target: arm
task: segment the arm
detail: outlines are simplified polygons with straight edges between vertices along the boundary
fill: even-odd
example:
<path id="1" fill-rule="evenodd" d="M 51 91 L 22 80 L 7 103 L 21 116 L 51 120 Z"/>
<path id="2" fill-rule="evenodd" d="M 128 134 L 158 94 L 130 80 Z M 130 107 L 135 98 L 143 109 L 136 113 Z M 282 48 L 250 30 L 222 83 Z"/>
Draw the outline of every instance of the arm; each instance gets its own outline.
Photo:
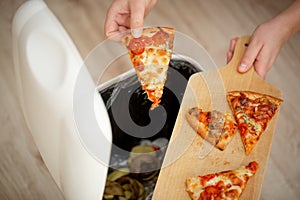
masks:
<path id="1" fill-rule="evenodd" d="M 282 47 L 296 32 L 300 30 L 300 0 L 295 0 L 289 7 L 276 16 L 270 20 L 258 26 L 253 33 L 248 47 L 238 69 L 239 72 L 243 73 L 248 71 L 252 65 L 253 65 L 258 75 L 265 79 L 266 74 L 272 66 Z M 231 40 L 230 50 L 227 54 L 228 61 L 232 56 L 235 43 L 237 39 L 235 38 Z"/>
<path id="2" fill-rule="evenodd" d="M 140 37 L 141 33 L 141 28 L 143 27 L 144 17 L 146 17 L 150 11 L 154 6 L 156 4 L 156 0 L 114 0 L 111 5 L 107 12 L 105 24 L 104 29 L 106 38 L 112 37 L 121 33 L 129 29 L 131 29 L 134 37 Z"/>

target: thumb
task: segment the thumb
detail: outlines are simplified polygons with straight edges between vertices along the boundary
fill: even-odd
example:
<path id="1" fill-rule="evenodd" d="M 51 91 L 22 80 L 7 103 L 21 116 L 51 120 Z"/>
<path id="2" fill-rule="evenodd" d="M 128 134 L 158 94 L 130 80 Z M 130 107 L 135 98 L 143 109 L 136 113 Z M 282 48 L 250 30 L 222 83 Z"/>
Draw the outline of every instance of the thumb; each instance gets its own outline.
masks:
<path id="1" fill-rule="evenodd" d="M 137 38 L 141 36 L 142 32 L 143 25 L 145 12 L 146 6 L 144 1 L 140 0 L 134 0 L 130 5 L 130 10 L 131 14 L 130 19 L 130 29 L 131 27 L 133 37 Z"/>
<path id="2" fill-rule="evenodd" d="M 238 68 L 238 71 L 241 73 L 247 72 L 251 67 L 254 63 L 262 47 L 263 46 L 258 45 L 254 45 L 254 43 L 252 42 L 250 42 L 248 47 L 247 48 L 243 57 Z"/>

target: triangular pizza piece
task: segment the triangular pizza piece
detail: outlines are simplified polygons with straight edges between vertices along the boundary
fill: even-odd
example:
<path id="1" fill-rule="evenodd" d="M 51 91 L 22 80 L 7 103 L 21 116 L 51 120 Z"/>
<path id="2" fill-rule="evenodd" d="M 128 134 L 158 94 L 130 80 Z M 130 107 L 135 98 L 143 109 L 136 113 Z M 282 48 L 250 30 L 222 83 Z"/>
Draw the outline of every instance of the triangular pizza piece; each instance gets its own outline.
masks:
<path id="1" fill-rule="evenodd" d="M 223 171 L 215 173 L 203 175 L 192 177 L 186 178 L 186 190 L 192 200 L 207 200 L 205 199 L 211 200 L 215 199 L 238 200 L 245 188 L 250 177 L 254 176 L 258 168 L 258 163 L 254 161 L 247 164 L 249 165 L 239 167 L 238 169 Z"/>
<path id="2" fill-rule="evenodd" d="M 160 103 L 163 92 L 165 82 L 167 78 L 167 73 L 170 59 L 171 59 L 173 48 L 174 32 L 174 28 L 162 27 L 154 27 L 150 28 L 143 28 L 142 36 L 138 38 L 134 38 L 131 34 L 127 34 L 122 37 L 122 42 L 126 47 L 132 63 L 134 67 L 139 80 L 141 84 L 142 88 L 147 94 L 149 100 L 153 102 L 151 109 L 154 109 Z"/>
<path id="3" fill-rule="evenodd" d="M 232 91 L 228 93 L 227 98 L 236 120 L 238 124 L 238 128 L 245 148 L 246 154 L 247 155 L 251 152 L 254 147 L 259 140 L 261 136 L 266 129 L 268 124 L 275 114 L 283 100 L 269 95 L 248 91 Z"/>
<path id="4" fill-rule="evenodd" d="M 187 110 L 186 114 L 186 118 L 190 126 L 204 139 L 213 145 L 223 151 L 227 145 L 231 140 L 237 128 L 237 125 L 235 121 L 233 116 L 229 113 L 223 113 L 219 111 L 215 110 L 209 111 L 204 111 L 200 108 L 194 107 Z"/>

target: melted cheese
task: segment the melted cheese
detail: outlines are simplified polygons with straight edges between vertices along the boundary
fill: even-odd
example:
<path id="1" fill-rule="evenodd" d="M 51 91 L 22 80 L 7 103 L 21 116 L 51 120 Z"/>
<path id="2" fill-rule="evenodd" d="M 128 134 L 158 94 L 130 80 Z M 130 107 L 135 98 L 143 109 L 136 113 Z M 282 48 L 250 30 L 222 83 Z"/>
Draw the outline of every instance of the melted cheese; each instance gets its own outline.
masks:
<path id="1" fill-rule="evenodd" d="M 222 172 L 218 175 L 208 180 L 203 182 L 201 176 L 199 177 L 188 178 L 187 181 L 187 191 L 190 195 L 193 200 L 198 200 L 200 197 L 201 193 L 205 191 L 205 187 L 206 188 L 210 186 L 216 187 L 219 182 L 223 182 L 224 183 L 224 187 L 222 187 L 222 198 L 225 200 L 232 200 L 232 198 L 227 196 L 226 197 L 226 192 L 228 192 L 234 190 L 237 192 L 238 196 L 236 199 L 240 196 L 246 186 L 248 178 L 254 175 L 255 174 L 244 166 L 236 170 L 229 172 Z M 238 178 L 241 182 L 241 184 L 235 185 L 232 179 L 229 178 L 230 174 L 231 174 L 236 178 Z"/>
<path id="2" fill-rule="evenodd" d="M 258 123 L 252 118 L 251 119 L 248 115 L 241 112 L 237 114 L 237 118 L 239 119 L 239 123 L 241 124 L 245 122 L 253 135 L 253 131 L 250 130 L 254 130 L 255 135 L 259 135 L 260 132 L 262 132 L 262 125 Z M 251 136 L 250 132 L 249 134 L 245 136 L 247 137 L 251 137 Z"/>
<path id="3" fill-rule="evenodd" d="M 151 96 L 147 98 L 154 102 L 154 106 L 159 103 L 167 76 L 167 72 L 172 53 L 173 42 L 174 36 L 174 29 L 165 27 L 159 27 L 157 28 L 148 28 L 144 29 L 142 37 L 133 42 L 134 39 L 131 34 L 125 35 L 122 39 L 123 44 L 127 47 L 130 55 L 131 60 L 136 70 L 136 72 L 141 83 L 143 90 L 147 91 L 147 94 L 151 94 Z M 141 48 L 134 49 L 134 47 L 139 47 Z M 151 92 L 155 90 L 158 92 Z M 137 45 L 134 44 L 137 43 Z"/>

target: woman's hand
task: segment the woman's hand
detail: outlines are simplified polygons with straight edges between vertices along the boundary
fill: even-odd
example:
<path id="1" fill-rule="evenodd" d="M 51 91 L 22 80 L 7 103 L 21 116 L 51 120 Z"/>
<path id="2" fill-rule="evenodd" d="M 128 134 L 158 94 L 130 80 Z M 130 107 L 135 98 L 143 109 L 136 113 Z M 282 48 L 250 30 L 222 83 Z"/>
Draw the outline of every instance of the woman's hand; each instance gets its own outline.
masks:
<path id="1" fill-rule="evenodd" d="M 247 72 L 253 65 L 255 70 L 260 77 L 264 79 L 267 73 L 270 69 L 279 53 L 279 52 L 283 45 L 289 38 L 290 35 L 287 30 L 284 30 L 280 25 L 272 21 L 268 22 L 260 25 L 256 28 L 251 37 L 250 42 L 244 55 L 238 68 L 238 72 L 242 73 Z M 227 62 L 229 62 L 233 56 L 234 52 L 235 45 L 238 39 L 239 38 L 233 38 L 230 42 L 230 47 L 227 53 Z"/>
<path id="2" fill-rule="evenodd" d="M 104 32 L 106 38 L 110 38 L 123 32 L 129 29 L 131 29 L 134 37 L 139 37 L 141 36 L 144 19 L 149 13 L 156 3 L 156 0 L 114 0 L 111 5 L 107 12 L 105 24 L 104 28 L 105 34 Z"/>
<path id="3" fill-rule="evenodd" d="M 278 15 L 272 19 L 258 26 L 253 33 L 251 37 L 250 42 L 244 55 L 238 68 L 238 72 L 242 73 L 247 72 L 253 65 L 255 70 L 260 77 L 264 79 L 267 73 L 271 68 L 283 45 L 289 40 L 292 35 L 300 29 L 300 0 L 294 2 L 291 6 Z M 238 38 L 233 38 L 230 42 L 230 47 L 227 53 L 227 62 L 230 61 L 234 53 L 234 48 Z"/>

